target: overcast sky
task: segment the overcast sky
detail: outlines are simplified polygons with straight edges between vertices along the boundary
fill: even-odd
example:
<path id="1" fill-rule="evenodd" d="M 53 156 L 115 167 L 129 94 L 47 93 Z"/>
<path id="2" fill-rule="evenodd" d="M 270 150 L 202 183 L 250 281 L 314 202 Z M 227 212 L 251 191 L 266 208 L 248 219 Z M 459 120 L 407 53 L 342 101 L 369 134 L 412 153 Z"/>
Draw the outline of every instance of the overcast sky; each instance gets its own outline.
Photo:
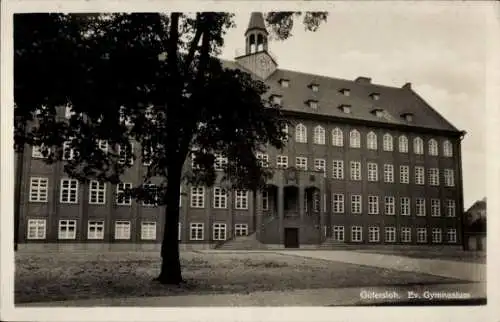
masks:
<path id="1" fill-rule="evenodd" d="M 452 5 L 444 3 L 403 5 L 395 3 L 375 4 L 365 2 L 361 5 L 336 3 L 330 12 L 327 23 L 314 33 L 304 31 L 303 26 L 296 23 L 292 37 L 284 42 L 272 41 L 268 47 L 277 57 L 280 68 L 349 79 L 359 76 L 371 77 L 373 83 L 399 87 L 408 82 L 412 83 L 413 89 L 456 127 L 467 132 L 462 148 L 463 158 L 464 202 L 466 207 L 486 195 L 486 153 L 483 138 L 485 123 L 485 75 L 487 11 L 479 5 Z M 226 38 L 226 46 L 222 56 L 228 59 L 235 58 L 235 50 L 244 48 L 244 32 L 248 24 L 250 12 L 241 12 L 236 15 L 237 28 L 230 30 Z"/>

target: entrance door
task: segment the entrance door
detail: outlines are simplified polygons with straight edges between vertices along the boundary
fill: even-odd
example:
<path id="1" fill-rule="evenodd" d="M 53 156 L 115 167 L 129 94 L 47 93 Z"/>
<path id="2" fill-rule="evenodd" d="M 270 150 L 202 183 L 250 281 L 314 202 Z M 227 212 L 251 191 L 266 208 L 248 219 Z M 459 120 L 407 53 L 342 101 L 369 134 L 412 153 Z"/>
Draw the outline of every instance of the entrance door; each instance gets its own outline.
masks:
<path id="1" fill-rule="evenodd" d="M 298 228 L 285 228 L 285 248 L 299 248 L 299 232 Z"/>

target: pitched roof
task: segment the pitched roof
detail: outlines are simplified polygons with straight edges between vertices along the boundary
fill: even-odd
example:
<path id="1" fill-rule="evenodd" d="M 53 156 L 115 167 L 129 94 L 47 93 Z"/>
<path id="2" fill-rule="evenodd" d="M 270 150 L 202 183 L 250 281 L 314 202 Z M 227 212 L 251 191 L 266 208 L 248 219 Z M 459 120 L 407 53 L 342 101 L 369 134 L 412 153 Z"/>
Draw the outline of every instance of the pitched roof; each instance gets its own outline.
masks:
<path id="1" fill-rule="evenodd" d="M 447 131 L 460 133 L 461 132 L 435 110 L 416 93 L 412 90 L 410 84 L 401 87 L 392 87 L 371 83 L 370 78 L 360 77 L 354 81 L 317 75 L 282 69 L 278 69 L 264 81 L 269 87 L 268 95 L 282 95 L 283 110 L 288 111 L 310 113 L 323 116 L 336 117 L 361 121 L 368 121 L 379 122 L 396 125 L 404 125 L 412 127 Z M 249 72 L 233 61 L 223 61 L 224 67 L 239 69 Z M 306 104 L 311 100 L 318 101 L 318 108 L 314 111 Z M 350 113 L 345 113 L 338 107 L 342 105 L 350 105 Z M 413 115 L 413 119 L 410 123 L 401 115 L 408 114 Z M 289 81 L 288 87 L 282 87 L 279 82 L 284 79 Z M 309 86 L 314 83 L 320 87 L 316 93 Z M 350 91 L 350 95 L 346 96 L 339 91 L 346 88 Z M 372 112 L 376 109 L 384 110 L 378 116 Z M 379 94 L 378 101 L 371 98 L 374 93 Z"/>
<path id="2" fill-rule="evenodd" d="M 260 12 L 252 12 L 249 23 L 246 33 L 251 30 L 255 30 L 256 29 L 260 30 L 265 31 L 266 35 L 268 33 L 267 30 L 265 26 L 263 14 Z"/>
<path id="3" fill-rule="evenodd" d="M 486 210 L 486 197 L 481 200 L 476 201 L 466 212 L 469 213 L 484 210 Z"/>

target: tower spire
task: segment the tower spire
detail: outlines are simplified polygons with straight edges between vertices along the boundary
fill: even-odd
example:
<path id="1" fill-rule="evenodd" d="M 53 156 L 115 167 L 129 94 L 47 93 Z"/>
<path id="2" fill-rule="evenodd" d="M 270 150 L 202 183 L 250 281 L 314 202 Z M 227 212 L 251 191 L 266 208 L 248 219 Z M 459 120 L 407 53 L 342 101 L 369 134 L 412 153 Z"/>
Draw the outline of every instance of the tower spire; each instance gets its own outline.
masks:
<path id="1" fill-rule="evenodd" d="M 245 33 L 246 43 L 246 55 L 254 53 L 268 50 L 268 33 L 265 25 L 263 13 L 259 12 L 252 12 L 250 18 L 249 22 L 248 27 Z"/>

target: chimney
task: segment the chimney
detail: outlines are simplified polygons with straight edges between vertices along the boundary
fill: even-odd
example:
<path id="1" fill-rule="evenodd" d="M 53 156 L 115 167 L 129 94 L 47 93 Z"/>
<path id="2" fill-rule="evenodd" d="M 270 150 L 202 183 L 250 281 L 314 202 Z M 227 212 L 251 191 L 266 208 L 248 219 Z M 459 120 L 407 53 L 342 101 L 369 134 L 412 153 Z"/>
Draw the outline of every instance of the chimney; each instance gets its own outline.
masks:
<path id="1" fill-rule="evenodd" d="M 406 89 L 411 90 L 412 88 L 412 84 L 409 82 L 405 83 L 402 87 L 404 89 Z"/>
<path id="2" fill-rule="evenodd" d="M 355 79 L 355 82 L 359 84 L 370 84 L 371 82 L 371 78 L 367 77 L 360 76 Z"/>

